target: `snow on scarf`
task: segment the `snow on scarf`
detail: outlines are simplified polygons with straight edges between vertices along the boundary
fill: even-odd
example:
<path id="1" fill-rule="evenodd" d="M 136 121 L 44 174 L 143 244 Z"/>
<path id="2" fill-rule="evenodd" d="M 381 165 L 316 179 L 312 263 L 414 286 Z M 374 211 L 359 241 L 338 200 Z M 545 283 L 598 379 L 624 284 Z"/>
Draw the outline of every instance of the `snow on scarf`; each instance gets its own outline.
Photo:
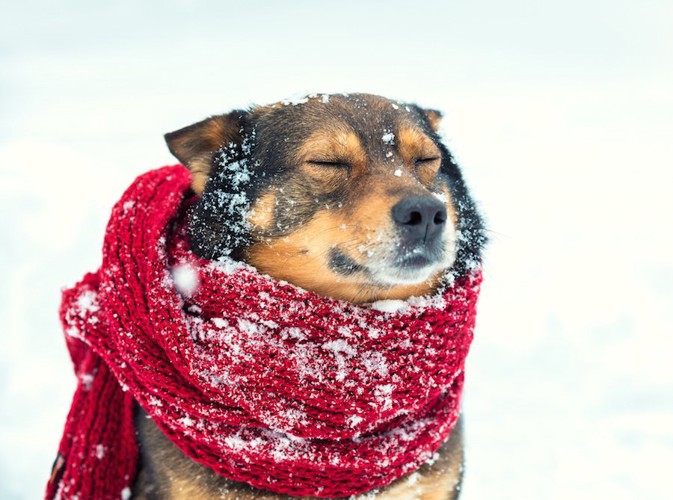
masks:
<path id="1" fill-rule="evenodd" d="M 322 297 L 263 275 L 243 263 L 206 261 L 193 255 L 187 246 L 184 225 L 191 176 L 179 165 L 151 171 L 135 180 L 112 210 L 104 242 L 102 267 L 62 294 L 61 318 L 79 382 L 60 445 L 58 464 L 46 492 L 47 498 L 129 498 L 139 460 L 133 418 L 134 399 L 145 409 L 171 441 L 190 458 L 233 480 L 278 493 L 322 497 L 343 497 L 385 486 L 429 460 L 449 434 L 458 418 L 465 358 L 472 338 L 476 303 L 481 276 L 479 271 L 456 281 L 432 298 L 408 300 L 401 309 L 391 312 Z"/>

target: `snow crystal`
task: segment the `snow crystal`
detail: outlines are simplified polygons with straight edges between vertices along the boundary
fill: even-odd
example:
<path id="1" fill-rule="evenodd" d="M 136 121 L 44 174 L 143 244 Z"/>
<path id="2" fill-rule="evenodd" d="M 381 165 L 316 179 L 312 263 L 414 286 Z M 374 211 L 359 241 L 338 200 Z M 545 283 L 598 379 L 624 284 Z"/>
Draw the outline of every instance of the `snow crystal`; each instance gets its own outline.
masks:
<path id="1" fill-rule="evenodd" d="M 305 333 L 300 328 L 296 327 L 288 327 L 290 328 L 285 328 L 280 332 L 281 338 L 286 339 L 289 337 L 299 340 L 304 340 L 306 337 Z"/>
<path id="2" fill-rule="evenodd" d="M 329 94 L 323 94 L 321 100 L 322 103 L 328 103 L 330 98 Z"/>
<path id="3" fill-rule="evenodd" d="M 413 296 L 406 300 L 408 305 L 418 309 L 441 309 L 445 308 L 447 304 L 446 300 L 442 294 L 437 294 L 430 296 L 419 297 Z"/>
<path id="4" fill-rule="evenodd" d="M 392 394 L 394 387 L 392 384 L 384 384 L 386 385 L 382 385 L 378 386 L 376 390 L 377 394 L 384 395 L 388 395 Z"/>
<path id="5" fill-rule="evenodd" d="M 371 327 L 373 328 L 369 328 L 366 330 L 369 338 L 375 339 L 379 338 L 382 334 L 383 333 L 381 329 L 375 328 Z"/>
<path id="6" fill-rule="evenodd" d="M 399 108 L 399 106 L 397 104 L 393 103 L 391 103 L 391 107 L 392 105 L 393 109 L 398 110 Z"/>
<path id="7" fill-rule="evenodd" d="M 185 263 L 176 266 L 172 268 L 171 272 L 176 289 L 185 297 L 190 297 L 197 289 L 199 282 L 199 276 L 197 270 L 189 264 Z"/>
<path id="8" fill-rule="evenodd" d="M 388 410 L 392 408 L 392 397 L 391 397 L 394 387 L 392 384 L 384 384 L 386 385 L 381 385 L 376 388 L 374 393 L 379 398 L 379 402 L 383 405 L 382 406 L 381 410 Z"/>
<path id="9" fill-rule="evenodd" d="M 363 420 L 362 417 L 355 415 L 351 415 L 347 420 L 348 424 L 352 427 L 354 427 L 356 426 Z"/>
<path id="10" fill-rule="evenodd" d="M 254 443 L 244 440 L 239 434 L 235 434 L 237 435 L 227 436 L 223 441 L 234 451 L 238 451 L 247 449 L 247 448 Z"/>
<path id="11" fill-rule="evenodd" d="M 348 358 L 355 356 L 357 353 L 356 349 L 349 344 L 345 339 L 339 339 L 327 342 L 322 345 L 323 349 L 330 351 L 334 354 L 337 364 L 337 372 L 335 377 L 337 381 L 343 381 L 347 375 L 345 357 Z"/>
<path id="12" fill-rule="evenodd" d="M 371 352 L 366 352 L 361 361 L 363 365 L 367 371 L 377 373 L 381 376 L 386 376 L 388 373 L 388 367 L 386 359 L 380 352 L 370 351 Z"/>
<path id="13" fill-rule="evenodd" d="M 161 256 L 165 256 L 165 250 L 166 240 L 165 236 L 162 236 L 158 238 L 156 247 L 158 252 Z M 111 270 L 118 270 L 118 268 L 114 268 Z"/>
<path id="14" fill-rule="evenodd" d="M 444 203 L 447 203 L 448 200 L 446 194 L 441 192 L 432 192 L 433 195 L 438 199 Z"/>
<path id="15" fill-rule="evenodd" d="M 238 440 L 244 443 L 242 450 L 255 449 L 260 447 L 267 443 L 271 445 L 271 449 L 269 451 L 277 461 L 281 461 L 294 460 L 300 457 L 305 457 L 307 453 L 306 440 L 287 433 L 282 433 L 266 429 L 262 431 L 265 438 L 246 439 L 242 439 L 238 436 Z M 240 446 L 240 442 L 235 444 Z"/>
<path id="16" fill-rule="evenodd" d="M 434 464 L 440 457 L 439 453 L 435 452 L 431 457 L 427 459 L 425 463 L 429 465 L 430 466 L 434 465 Z"/>
<path id="17" fill-rule="evenodd" d="M 419 476 L 418 472 L 414 472 L 407 477 L 406 482 L 407 486 L 412 486 L 416 484 L 418 482 Z"/>
<path id="18" fill-rule="evenodd" d="M 129 487 L 125 487 L 121 492 L 121 499 L 124 500 L 129 500 L 131 497 L 132 493 L 130 488 Z"/>
<path id="19" fill-rule="evenodd" d="M 96 447 L 96 457 L 100 460 L 104 457 L 105 453 L 105 448 L 102 444 L 98 444 Z"/>
<path id="20" fill-rule="evenodd" d="M 386 154 L 386 158 L 389 158 L 393 156 L 393 152 L 392 151 L 388 151 Z"/>
<path id="21" fill-rule="evenodd" d="M 341 335 L 345 337 L 351 337 L 351 339 L 354 335 L 352 331 L 348 326 L 342 325 L 338 327 L 337 332 Z"/>
<path id="22" fill-rule="evenodd" d="M 282 101 L 282 104 L 286 106 L 303 104 L 308 102 L 308 97 L 302 96 L 303 97 L 296 96 L 288 98 Z"/>
<path id="23" fill-rule="evenodd" d="M 296 439 L 301 439 L 294 436 L 288 432 L 292 427 L 296 427 L 300 423 L 306 425 L 308 422 L 306 413 L 300 410 L 292 408 L 289 408 L 284 411 L 284 416 L 287 421 L 287 424 L 278 427 L 283 429 L 287 433 L 288 437 Z"/>
<path id="24" fill-rule="evenodd" d="M 95 376 L 92 374 L 85 373 L 80 375 L 80 380 L 82 384 L 87 391 L 91 389 Z"/>
<path id="25" fill-rule="evenodd" d="M 163 405 L 162 401 L 156 397 L 154 396 L 150 396 L 149 399 L 149 405 L 153 406 L 162 407 Z"/>
<path id="26" fill-rule="evenodd" d="M 243 318 L 238 318 L 238 327 L 241 332 L 246 334 L 251 335 L 259 334 L 260 332 L 259 326 L 255 323 Z"/>
<path id="27" fill-rule="evenodd" d="M 407 306 L 407 302 L 403 300 L 395 299 L 390 299 L 388 300 L 382 300 L 376 301 L 371 304 L 371 308 L 382 312 L 391 313 L 396 313 L 402 310 Z"/>
<path id="28" fill-rule="evenodd" d="M 231 257 L 220 257 L 217 261 L 213 261 L 206 266 L 211 269 L 214 269 L 227 274 L 231 274 L 243 269 L 250 267 L 240 261 L 236 261 L 230 258 Z"/>
<path id="29" fill-rule="evenodd" d="M 83 338 L 79 330 L 73 325 L 73 326 L 68 327 L 65 331 L 66 335 L 75 338 L 82 340 L 83 340 Z"/>
<path id="30" fill-rule="evenodd" d="M 395 137 L 394 133 L 390 132 L 385 132 L 383 136 L 382 137 L 382 141 L 386 144 L 392 145 L 394 142 Z"/>
<path id="31" fill-rule="evenodd" d="M 123 210 L 126 212 L 133 208 L 135 205 L 135 201 L 131 200 L 124 202 L 123 206 Z"/>
<path id="32" fill-rule="evenodd" d="M 332 351 L 336 355 L 343 353 L 348 357 L 356 356 L 357 352 L 356 349 L 351 346 L 346 340 L 342 339 L 325 342 L 322 346 L 324 350 Z"/>
<path id="33" fill-rule="evenodd" d="M 194 425 L 194 420 L 193 420 L 188 416 L 186 416 L 178 420 L 181 423 L 185 426 L 188 427 L 190 427 Z"/>
<path id="34" fill-rule="evenodd" d="M 217 317 L 215 317 L 211 320 L 216 327 L 222 329 L 222 328 L 226 328 L 229 326 L 229 322 L 225 319 Z"/>
<path id="35" fill-rule="evenodd" d="M 401 177 L 402 173 L 402 170 L 400 169 L 396 169 L 394 173 L 395 176 L 400 177 Z"/>
<path id="36" fill-rule="evenodd" d="M 290 434 L 267 430 L 263 430 L 264 437 L 259 437 L 251 438 L 243 434 L 239 431 L 237 434 L 228 436 L 223 439 L 223 444 L 231 450 L 246 453 L 242 458 L 249 462 L 248 452 L 253 451 L 267 447 L 264 445 L 270 445 L 269 451 L 274 457 L 278 461 L 294 460 L 298 457 L 306 455 L 306 440 L 293 436 Z"/>
<path id="37" fill-rule="evenodd" d="M 77 305 L 81 312 L 86 312 L 93 313 L 98 311 L 99 307 L 97 304 L 97 295 L 95 291 L 87 290 L 78 297 L 77 301 Z"/>
<path id="38" fill-rule="evenodd" d="M 260 320 L 260 323 L 270 329 L 277 329 L 280 327 L 279 326 L 275 321 L 269 320 Z"/>

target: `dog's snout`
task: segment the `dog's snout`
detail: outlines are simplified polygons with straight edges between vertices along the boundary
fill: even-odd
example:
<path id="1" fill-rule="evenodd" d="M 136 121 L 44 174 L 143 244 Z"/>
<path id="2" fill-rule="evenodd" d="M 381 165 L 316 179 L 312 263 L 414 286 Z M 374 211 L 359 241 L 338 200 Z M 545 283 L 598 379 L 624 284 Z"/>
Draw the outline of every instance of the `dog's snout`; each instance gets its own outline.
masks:
<path id="1" fill-rule="evenodd" d="M 394 221 L 399 228 L 404 230 L 409 238 L 420 239 L 424 241 L 428 241 L 438 235 L 444 227 L 447 217 L 447 210 L 443 203 L 436 198 L 427 196 L 416 196 L 403 199 L 392 207 L 392 216 Z"/>

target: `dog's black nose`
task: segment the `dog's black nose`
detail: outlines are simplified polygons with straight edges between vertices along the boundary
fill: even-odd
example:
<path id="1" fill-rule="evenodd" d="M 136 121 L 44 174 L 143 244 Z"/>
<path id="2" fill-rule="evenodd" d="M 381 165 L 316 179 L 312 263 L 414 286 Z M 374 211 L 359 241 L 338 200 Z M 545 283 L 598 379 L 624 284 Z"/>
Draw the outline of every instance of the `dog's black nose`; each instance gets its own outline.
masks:
<path id="1" fill-rule="evenodd" d="M 398 227 L 405 232 L 407 237 L 411 239 L 419 239 L 424 242 L 428 242 L 435 238 L 443 229 L 447 218 L 447 211 L 445 206 L 438 198 L 427 196 L 417 196 L 404 199 L 392 207 L 392 217 Z"/>

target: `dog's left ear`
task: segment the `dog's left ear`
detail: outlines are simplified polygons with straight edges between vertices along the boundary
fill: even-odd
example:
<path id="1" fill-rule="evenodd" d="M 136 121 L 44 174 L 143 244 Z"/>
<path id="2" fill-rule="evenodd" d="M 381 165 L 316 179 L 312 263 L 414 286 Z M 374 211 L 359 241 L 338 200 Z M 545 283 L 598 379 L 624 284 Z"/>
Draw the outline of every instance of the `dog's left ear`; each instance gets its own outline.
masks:
<path id="1" fill-rule="evenodd" d="M 441 120 L 443 116 L 441 112 L 437 110 L 431 109 L 422 109 L 423 112 L 429 125 L 434 132 L 437 132 L 439 128 Z"/>
<path id="2" fill-rule="evenodd" d="M 164 136 L 170 151 L 177 159 L 192 172 L 192 188 L 199 196 L 202 192 L 210 173 L 215 153 L 224 145 L 233 144 L 241 145 L 243 139 L 241 130 L 242 126 L 242 120 L 246 112 L 238 110 L 228 114 L 215 116 L 173 132 L 168 133 Z"/>

